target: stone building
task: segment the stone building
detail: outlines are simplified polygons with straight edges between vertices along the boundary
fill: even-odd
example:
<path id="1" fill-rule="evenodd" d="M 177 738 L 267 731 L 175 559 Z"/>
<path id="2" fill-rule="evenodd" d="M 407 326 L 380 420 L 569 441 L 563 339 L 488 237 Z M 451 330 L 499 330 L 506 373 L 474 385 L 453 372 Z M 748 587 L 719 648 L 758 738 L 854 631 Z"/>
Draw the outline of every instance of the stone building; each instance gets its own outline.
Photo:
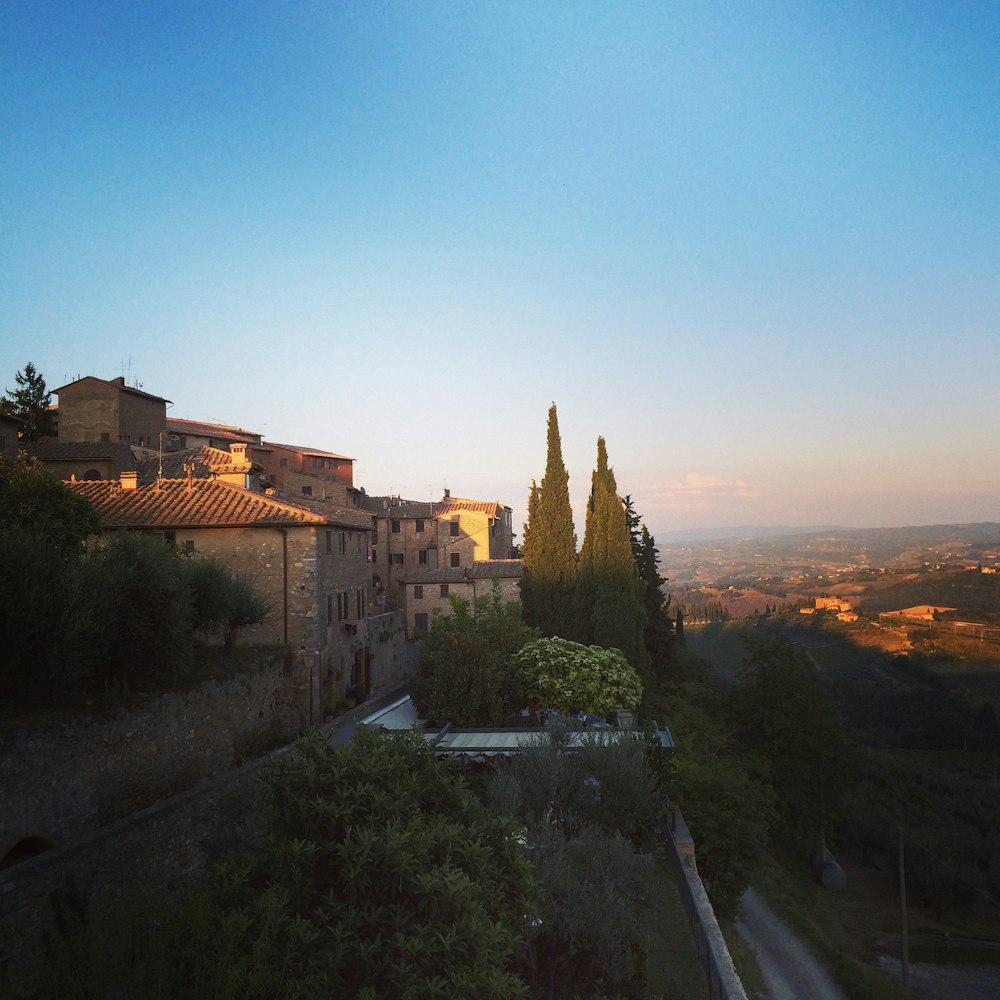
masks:
<path id="1" fill-rule="evenodd" d="M 367 624 L 370 590 L 368 552 L 370 519 L 351 510 L 319 510 L 250 491 L 218 479 L 183 478 L 140 484 L 134 471 L 112 481 L 70 482 L 66 486 L 94 504 L 104 530 L 123 529 L 157 534 L 197 556 L 212 557 L 229 570 L 248 579 L 271 610 L 262 622 L 243 630 L 240 641 L 263 645 L 282 645 L 291 651 L 309 698 L 311 721 L 321 721 L 347 695 L 363 696 L 380 682 L 372 676 Z"/>
<path id="2" fill-rule="evenodd" d="M 402 587 L 407 633 L 412 636 L 427 632 L 436 612 L 447 614 L 451 612 L 451 597 L 459 597 L 474 605 L 477 598 L 490 595 L 495 581 L 499 584 L 504 602 L 521 602 L 520 583 L 523 576 L 523 562 L 518 559 L 497 559 L 473 563 L 465 567 L 417 571 L 407 578 Z"/>
<path id="3" fill-rule="evenodd" d="M 166 408 L 170 401 L 127 385 L 122 377 L 108 381 L 92 376 L 87 376 L 54 390 L 59 399 L 58 414 L 58 439 L 60 443 L 81 442 L 112 443 L 120 442 L 141 447 L 156 448 L 167 431 Z"/>
<path id="4" fill-rule="evenodd" d="M 404 582 L 418 574 L 447 569 L 466 569 L 478 562 L 510 559 L 513 554 L 513 537 L 510 508 L 500 503 L 451 497 L 448 491 L 440 502 L 407 501 L 397 497 L 373 497 L 354 490 L 351 495 L 354 506 L 370 514 L 372 526 L 372 586 L 389 606 L 403 607 L 405 603 Z"/>

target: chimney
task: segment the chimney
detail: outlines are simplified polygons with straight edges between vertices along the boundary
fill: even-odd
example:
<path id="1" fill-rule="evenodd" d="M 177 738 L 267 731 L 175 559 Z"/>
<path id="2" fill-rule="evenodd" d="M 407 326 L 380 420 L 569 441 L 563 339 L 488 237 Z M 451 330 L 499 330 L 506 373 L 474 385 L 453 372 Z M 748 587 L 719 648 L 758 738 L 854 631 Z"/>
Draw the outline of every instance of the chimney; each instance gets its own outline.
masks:
<path id="1" fill-rule="evenodd" d="M 120 486 L 123 491 L 133 491 L 137 489 L 137 481 L 138 475 L 137 471 L 123 471 L 120 474 Z"/>
<path id="2" fill-rule="evenodd" d="M 444 499 L 449 499 L 450 497 L 450 489 L 445 487 L 444 492 Z"/>
<path id="3" fill-rule="evenodd" d="M 244 442 L 231 442 L 229 448 L 232 461 L 234 465 L 240 465 L 247 464 L 247 455 L 248 445 Z"/>

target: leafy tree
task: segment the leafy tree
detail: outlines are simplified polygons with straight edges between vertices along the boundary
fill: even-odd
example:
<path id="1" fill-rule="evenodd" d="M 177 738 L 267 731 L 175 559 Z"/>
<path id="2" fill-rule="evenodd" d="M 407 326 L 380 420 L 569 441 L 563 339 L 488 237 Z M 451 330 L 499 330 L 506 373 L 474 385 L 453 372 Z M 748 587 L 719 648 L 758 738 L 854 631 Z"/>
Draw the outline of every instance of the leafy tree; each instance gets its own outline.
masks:
<path id="1" fill-rule="evenodd" d="M 741 896 L 768 854 L 770 833 L 776 822 L 776 797 L 764 763 L 750 757 L 738 740 L 732 693 L 702 680 L 690 680 L 678 685 L 668 684 L 657 674 L 655 687 L 648 692 L 643 704 L 643 714 L 661 719 L 669 718 L 677 748 L 673 753 L 653 756 L 662 789 L 681 810 L 695 839 L 698 868 L 720 917 L 735 915 Z M 709 667 L 692 654 L 685 655 L 685 674 L 706 676 Z"/>
<path id="2" fill-rule="evenodd" d="M 585 646 L 565 639 L 550 638 L 536 640 L 525 645 L 513 659 L 522 683 L 525 698 L 534 704 L 566 711 L 581 709 L 588 713 L 610 713 L 623 708 L 634 709 L 641 699 L 642 685 L 637 673 L 620 651 L 596 646 Z"/>
<path id="3" fill-rule="evenodd" d="M 201 883 L 179 906 L 141 910 L 110 930 L 114 941 L 95 936 L 94 920 L 70 934 L 63 948 L 72 961 L 52 963 L 64 973 L 47 995 L 76 999 L 122 996 L 167 1000 L 207 997 L 288 1000 L 328 997 L 362 1000 L 393 998 L 516 1000 L 529 996 L 518 970 L 524 963 L 529 916 L 541 905 L 537 885 L 511 822 L 494 814 L 432 754 L 420 735 L 361 732 L 344 747 L 333 751 L 320 736 L 308 738 L 270 767 L 264 778 L 265 830 L 257 845 L 238 844 L 237 857 Z"/>
<path id="4" fill-rule="evenodd" d="M 648 856 L 636 853 L 635 845 L 651 842 L 658 814 L 658 794 L 643 742 L 629 737 L 606 743 L 593 740 L 567 753 L 560 733 L 543 734 L 536 743 L 499 765 L 488 786 L 488 798 L 495 812 L 514 816 L 524 827 L 532 863 L 544 893 L 532 924 L 528 968 L 535 996 L 642 995 L 646 944 L 644 907 L 648 899 Z"/>
<path id="5" fill-rule="evenodd" d="M 92 560 L 95 579 L 95 612 L 103 623 L 105 640 L 102 655 L 105 681 L 126 685 L 130 679 L 138 678 L 165 680 L 183 675 L 192 664 L 194 611 L 191 591 L 180 564 L 183 557 L 156 536 L 120 531 L 109 543 L 95 552 Z"/>
<path id="6" fill-rule="evenodd" d="M 522 597 L 526 622 L 540 628 L 544 634 L 571 637 L 577 633 L 574 598 L 577 569 L 576 539 L 568 490 L 568 477 L 562 457 L 556 407 L 554 403 L 549 410 L 548 419 L 546 472 L 539 487 L 533 483 L 528 502 L 529 521 L 524 528 L 523 559 L 525 572 L 522 584 Z"/>
<path id="7" fill-rule="evenodd" d="M 100 532 L 100 522 L 92 506 L 86 499 L 71 492 L 45 468 L 44 464 L 24 453 L 19 453 L 13 460 L 0 455 L 0 526 L 20 525 L 64 554 L 81 553 L 84 539 Z"/>
<path id="8" fill-rule="evenodd" d="M 505 602 L 498 579 L 494 580 L 489 594 L 477 598 L 474 606 L 456 595 L 450 598 L 452 612 L 448 615 L 435 614 L 430 631 L 421 643 L 420 672 L 412 691 L 413 698 L 423 716 L 439 724 L 450 722 L 459 727 L 498 725 L 520 695 L 510 660 L 525 643 L 538 637 L 538 630 L 522 624 L 518 602 Z"/>
<path id="9" fill-rule="evenodd" d="M 24 438 L 30 442 L 44 436 L 52 436 L 55 432 L 54 424 L 49 408 L 51 404 L 51 394 L 46 388 L 45 380 L 30 361 L 21 372 L 17 372 L 15 378 L 18 388 L 12 391 L 8 389 L 0 400 L 0 412 L 17 417 L 25 423 Z"/>
<path id="10" fill-rule="evenodd" d="M 632 548 L 638 576 L 642 586 L 646 614 L 645 643 L 650 660 L 655 668 L 661 669 L 670 664 L 676 656 L 674 623 L 669 616 L 670 597 L 664 594 L 663 585 L 668 581 L 659 574 L 659 554 L 653 537 L 641 522 L 641 516 L 636 513 L 631 497 L 627 495 L 622 500 L 632 542 Z"/>
<path id="11" fill-rule="evenodd" d="M 580 558 L 577 593 L 580 622 L 585 642 L 620 649 L 636 669 L 642 671 L 649 661 L 643 637 L 647 618 L 624 506 L 618 495 L 614 472 L 609 466 L 604 438 L 599 437 L 597 444 L 597 464 L 592 476 L 592 488 L 588 504 L 585 536 Z"/>
<path id="12" fill-rule="evenodd" d="M 817 670 L 805 651 L 780 637 L 747 638 L 747 653 L 741 666 L 737 691 L 737 716 L 745 745 L 765 759 L 777 795 L 782 818 L 788 830 L 815 839 L 839 814 L 839 803 L 856 770 L 856 748 L 835 702 L 819 678 Z"/>
<path id="13" fill-rule="evenodd" d="M 19 524 L 11 524 L 0 530 L 0 606 L 9 609 L 0 619 L 0 705 L 61 704 L 77 698 L 91 682 L 96 652 L 100 646 L 104 624 L 93 611 L 94 592 L 83 557 L 69 559 L 44 537 Z"/>

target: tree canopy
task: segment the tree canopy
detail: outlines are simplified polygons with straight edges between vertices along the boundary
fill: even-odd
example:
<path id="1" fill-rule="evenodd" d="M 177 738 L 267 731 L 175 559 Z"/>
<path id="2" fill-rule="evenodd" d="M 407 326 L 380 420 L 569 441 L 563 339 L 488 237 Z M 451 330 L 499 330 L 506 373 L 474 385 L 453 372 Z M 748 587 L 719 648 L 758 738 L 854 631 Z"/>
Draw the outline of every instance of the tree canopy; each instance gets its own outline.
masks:
<path id="1" fill-rule="evenodd" d="M 24 425 L 24 439 L 29 442 L 55 433 L 54 421 L 49 409 L 51 402 L 51 393 L 47 390 L 45 380 L 32 363 L 28 362 L 23 371 L 17 372 L 15 378 L 18 388 L 14 390 L 6 390 L 4 395 L 0 400 L 0 412 L 20 418 Z"/>
<path id="2" fill-rule="evenodd" d="M 544 638 L 528 643 L 513 658 L 521 681 L 525 698 L 533 704 L 566 712 L 581 709 L 587 713 L 609 714 L 621 709 L 636 709 L 642 695 L 642 684 L 635 670 L 619 650 L 585 645 L 559 638 Z"/>
<path id="3" fill-rule="evenodd" d="M 575 588 L 577 569 L 576 539 L 568 490 L 568 475 L 563 461 L 556 408 L 553 403 L 548 415 L 546 471 L 540 486 L 532 485 L 528 503 L 529 520 L 524 527 L 523 560 L 525 573 L 522 583 L 522 597 L 526 622 L 539 627 L 545 635 L 555 635 L 568 638 L 576 635 L 578 630 L 575 609 Z"/>
<path id="4" fill-rule="evenodd" d="M 577 592 L 577 604 L 583 641 L 604 647 L 620 649 L 631 664 L 640 672 L 648 665 L 649 659 L 645 646 L 644 630 L 647 617 L 624 506 L 618 495 L 614 472 L 609 466 L 604 438 L 599 436 L 597 444 L 597 463 L 592 476 L 592 487 L 587 508 L 585 536 L 580 558 Z"/>
<path id="5" fill-rule="evenodd" d="M 18 525 L 62 552 L 80 552 L 82 544 L 88 536 L 100 532 L 100 522 L 91 504 L 84 498 L 73 493 L 60 482 L 36 459 L 22 452 L 12 459 L 0 455 L 0 525 L 6 527 Z"/>
<path id="6" fill-rule="evenodd" d="M 498 579 L 494 580 L 489 594 L 477 598 L 474 605 L 454 595 L 450 598 L 451 614 L 435 613 L 429 633 L 421 642 L 420 671 L 411 692 L 422 716 L 438 724 L 449 722 L 458 727 L 499 725 L 520 697 L 511 661 L 514 655 L 524 644 L 538 637 L 538 630 L 523 624 L 519 603 L 505 601 Z"/>

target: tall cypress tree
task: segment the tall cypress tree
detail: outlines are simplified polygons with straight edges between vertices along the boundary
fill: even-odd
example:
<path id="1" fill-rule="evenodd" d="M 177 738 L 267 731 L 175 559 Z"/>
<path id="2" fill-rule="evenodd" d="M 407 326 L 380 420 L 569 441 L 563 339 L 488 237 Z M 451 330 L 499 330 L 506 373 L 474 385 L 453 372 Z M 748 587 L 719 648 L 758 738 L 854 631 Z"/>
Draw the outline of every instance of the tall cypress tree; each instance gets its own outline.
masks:
<path id="1" fill-rule="evenodd" d="M 544 635 L 574 639 L 578 633 L 575 624 L 575 590 L 577 571 L 576 539 L 568 490 L 568 477 L 562 456 L 556 408 L 554 403 L 549 410 L 548 419 L 546 472 L 539 487 L 533 483 L 529 501 L 529 521 L 526 525 L 523 549 L 524 576 L 522 594 L 525 621 L 540 628 Z"/>
<path id="2" fill-rule="evenodd" d="M 650 664 L 643 637 L 646 619 L 642 585 L 637 572 L 625 507 L 618 495 L 613 470 L 609 467 L 604 439 L 598 438 L 597 465 L 593 474 L 585 537 L 581 559 L 580 585 L 577 594 L 578 606 L 588 632 L 587 638 L 597 645 L 618 648 L 637 669 L 643 670 Z"/>

